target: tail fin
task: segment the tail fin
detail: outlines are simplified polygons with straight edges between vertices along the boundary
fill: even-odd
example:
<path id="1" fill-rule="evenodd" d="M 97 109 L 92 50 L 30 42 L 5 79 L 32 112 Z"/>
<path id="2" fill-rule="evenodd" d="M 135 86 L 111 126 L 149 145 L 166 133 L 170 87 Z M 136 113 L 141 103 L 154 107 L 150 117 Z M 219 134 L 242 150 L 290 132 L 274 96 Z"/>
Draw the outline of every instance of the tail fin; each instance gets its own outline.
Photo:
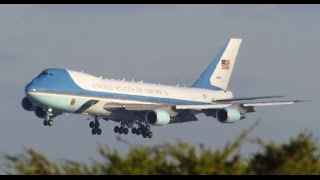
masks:
<path id="1" fill-rule="evenodd" d="M 231 76 L 237 55 L 242 41 L 242 39 L 231 38 L 228 44 L 219 52 L 206 69 L 192 86 L 193 87 L 195 87 L 216 90 L 226 90 Z"/>

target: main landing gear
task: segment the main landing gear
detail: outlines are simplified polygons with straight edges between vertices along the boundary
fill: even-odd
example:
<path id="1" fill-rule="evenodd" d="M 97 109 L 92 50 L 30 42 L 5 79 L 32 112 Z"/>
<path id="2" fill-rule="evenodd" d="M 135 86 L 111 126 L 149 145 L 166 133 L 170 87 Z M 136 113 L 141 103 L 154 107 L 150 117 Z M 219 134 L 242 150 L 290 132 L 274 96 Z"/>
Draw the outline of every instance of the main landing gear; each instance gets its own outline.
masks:
<path id="1" fill-rule="evenodd" d="M 92 134 L 95 135 L 101 135 L 102 133 L 102 131 L 100 127 L 99 129 L 100 123 L 98 122 L 99 118 L 100 117 L 94 117 L 94 121 L 92 121 L 89 123 L 89 127 L 92 128 Z"/>
<path id="2" fill-rule="evenodd" d="M 138 128 L 133 127 L 132 130 L 132 134 L 140 135 L 141 134 L 143 138 L 152 138 L 153 134 L 150 130 L 151 130 L 150 124 L 149 126 L 148 124 L 146 125 L 140 124 Z"/>
<path id="3" fill-rule="evenodd" d="M 148 125 L 139 124 L 138 128 L 134 127 L 133 127 L 131 131 L 133 135 L 134 134 L 139 135 L 141 134 L 143 138 L 152 138 L 153 134 L 150 130 L 151 130 L 151 129 L 150 125 L 146 124 Z M 125 123 L 121 122 L 121 126 L 119 127 L 120 126 L 115 126 L 114 131 L 116 133 L 123 134 L 127 135 L 129 132 L 128 128 L 125 127 Z"/>
<path id="4" fill-rule="evenodd" d="M 129 132 L 128 128 L 125 127 L 125 123 L 123 122 L 121 122 L 121 126 L 119 127 L 120 126 L 115 126 L 114 131 L 116 133 L 123 134 L 127 135 Z"/>

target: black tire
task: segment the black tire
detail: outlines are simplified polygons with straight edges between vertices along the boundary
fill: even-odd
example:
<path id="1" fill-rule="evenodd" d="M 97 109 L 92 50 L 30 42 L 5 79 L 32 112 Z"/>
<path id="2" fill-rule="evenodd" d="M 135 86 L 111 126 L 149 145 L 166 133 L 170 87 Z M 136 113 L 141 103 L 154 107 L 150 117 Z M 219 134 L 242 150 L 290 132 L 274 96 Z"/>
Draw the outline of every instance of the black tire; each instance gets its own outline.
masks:
<path id="1" fill-rule="evenodd" d="M 115 126 L 114 131 L 115 133 L 119 133 L 120 128 L 117 126 Z"/>
<path id="2" fill-rule="evenodd" d="M 44 126 L 47 126 L 48 124 L 47 120 L 44 120 L 43 123 Z"/>
<path id="3" fill-rule="evenodd" d="M 146 126 L 142 125 L 140 127 L 141 132 L 145 131 L 145 127 Z"/>
<path id="4" fill-rule="evenodd" d="M 143 129 L 142 127 L 140 131 L 143 136 L 143 134 L 147 134 L 147 133 L 145 126 Z"/>
<path id="5" fill-rule="evenodd" d="M 49 126 L 53 126 L 53 120 L 48 120 L 47 123 Z"/>
<path id="6" fill-rule="evenodd" d="M 91 128 L 95 128 L 95 125 L 94 121 L 91 121 L 89 124 L 90 129 Z"/>
<path id="7" fill-rule="evenodd" d="M 140 135 L 141 133 L 141 129 L 139 127 L 136 132 L 136 135 Z"/>
<path id="8" fill-rule="evenodd" d="M 100 125 L 100 123 L 98 121 L 93 124 L 95 124 L 95 128 L 97 128 L 98 129 Z"/>
<path id="9" fill-rule="evenodd" d="M 152 132 L 148 132 L 148 138 L 152 138 L 153 134 Z"/>
<path id="10" fill-rule="evenodd" d="M 102 130 L 100 129 L 101 128 L 97 129 L 97 135 L 101 135 L 102 134 Z"/>
<path id="11" fill-rule="evenodd" d="M 150 125 L 146 125 L 145 127 L 146 131 L 150 131 L 151 128 Z"/>
<path id="12" fill-rule="evenodd" d="M 97 133 L 97 129 L 95 128 L 93 128 L 92 131 L 92 135 L 95 135 Z"/>
<path id="13" fill-rule="evenodd" d="M 124 128 L 124 133 L 126 136 L 129 132 L 128 128 Z"/>
<path id="14" fill-rule="evenodd" d="M 120 127 L 119 132 L 119 134 L 123 134 L 124 128 L 122 127 Z"/>
<path id="15" fill-rule="evenodd" d="M 148 137 L 147 133 L 144 133 L 142 134 L 143 138 L 147 138 Z"/>
<path id="16" fill-rule="evenodd" d="M 136 134 L 137 132 L 137 130 L 134 126 L 132 129 L 132 134 Z"/>

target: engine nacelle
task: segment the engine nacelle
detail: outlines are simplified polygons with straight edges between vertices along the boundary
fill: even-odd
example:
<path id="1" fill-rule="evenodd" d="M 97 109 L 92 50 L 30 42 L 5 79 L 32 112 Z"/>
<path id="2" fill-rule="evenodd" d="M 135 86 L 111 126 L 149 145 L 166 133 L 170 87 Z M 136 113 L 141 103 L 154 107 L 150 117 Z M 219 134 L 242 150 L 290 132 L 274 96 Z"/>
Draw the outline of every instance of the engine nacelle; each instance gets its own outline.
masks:
<path id="1" fill-rule="evenodd" d="M 42 119 L 46 117 L 46 112 L 42 107 L 38 106 L 36 106 L 35 111 L 35 115 L 40 118 L 42 118 Z"/>
<path id="2" fill-rule="evenodd" d="M 245 118 L 245 115 L 240 113 L 237 109 L 233 108 L 224 108 L 226 109 L 221 109 L 217 110 L 216 114 L 216 118 L 220 121 L 218 122 L 225 123 L 234 123 L 240 120 Z"/>
<path id="3" fill-rule="evenodd" d="M 146 117 L 145 117 L 147 122 L 152 125 L 159 126 L 161 126 L 166 125 L 170 123 L 170 116 L 166 111 L 158 109 L 154 110 L 147 112 Z"/>
<path id="4" fill-rule="evenodd" d="M 25 96 L 22 100 L 21 104 L 24 110 L 31 111 L 33 111 L 35 109 L 34 105 L 30 99 L 26 97 Z"/>

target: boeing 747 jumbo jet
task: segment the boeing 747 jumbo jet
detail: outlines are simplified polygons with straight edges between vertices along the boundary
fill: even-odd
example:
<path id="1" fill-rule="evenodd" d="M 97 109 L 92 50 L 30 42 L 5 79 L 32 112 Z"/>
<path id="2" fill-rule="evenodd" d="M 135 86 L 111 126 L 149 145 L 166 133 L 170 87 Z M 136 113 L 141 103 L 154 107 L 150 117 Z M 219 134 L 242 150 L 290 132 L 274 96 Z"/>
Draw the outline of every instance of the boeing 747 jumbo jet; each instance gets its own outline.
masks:
<path id="1" fill-rule="evenodd" d="M 156 126 L 164 126 L 169 124 L 190 122 L 198 120 L 196 115 L 202 113 L 208 116 L 216 118 L 220 123 L 233 123 L 245 118 L 246 113 L 255 112 L 254 107 L 259 106 L 282 105 L 294 104 L 301 101 L 296 100 L 292 101 L 252 101 L 252 100 L 282 97 L 280 96 L 270 96 L 256 97 L 234 98 L 232 92 L 227 90 L 228 84 L 233 70 L 240 45 L 242 41 L 241 39 L 231 38 L 229 42 L 223 48 L 191 87 L 168 86 L 164 85 L 139 82 L 130 82 L 118 80 L 105 79 L 80 72 L 64 69 L 51 68 L 43 71 L 29 83 L 25 87 L 26 96 L 22 101 L 22 107 L 28 111 L 33 111 L 37 117 L 44 119 L 43 124 L 46 126 L 53 126 L 53 118 L 66 113 L 72 113 L 90 116 L 88 120 L 93 119 L 89 124 L 93 135 L 101 135 L 102 132 L 99 120 L 113 120 L 121 125 L 115 127 L 113 132 L 121 134 L 128 134 L 130 127 L 132 134 L 141 135 L 145 138 L 152 138 L 151 125 Z"/>

